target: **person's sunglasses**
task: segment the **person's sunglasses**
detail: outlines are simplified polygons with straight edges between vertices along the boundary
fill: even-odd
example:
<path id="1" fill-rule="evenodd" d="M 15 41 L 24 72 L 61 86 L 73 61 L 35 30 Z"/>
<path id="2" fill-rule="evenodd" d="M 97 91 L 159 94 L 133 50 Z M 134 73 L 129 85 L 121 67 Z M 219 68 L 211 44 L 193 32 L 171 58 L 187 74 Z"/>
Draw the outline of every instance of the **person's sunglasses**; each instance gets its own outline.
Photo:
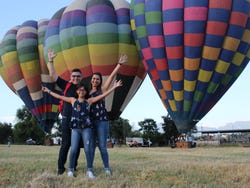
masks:
<path id="1" fill-rule="evenodd" d="M 76 77 L 79 78 L 82 76 L 78 75 L 70 75 L 74 78 Z"/>

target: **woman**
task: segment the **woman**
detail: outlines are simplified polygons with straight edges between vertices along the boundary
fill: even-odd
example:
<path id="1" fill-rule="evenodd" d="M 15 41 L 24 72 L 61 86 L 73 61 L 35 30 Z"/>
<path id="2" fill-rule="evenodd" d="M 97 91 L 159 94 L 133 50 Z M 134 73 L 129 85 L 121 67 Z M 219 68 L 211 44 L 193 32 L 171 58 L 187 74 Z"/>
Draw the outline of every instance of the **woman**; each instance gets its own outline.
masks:
<path id="1" fill-rule="evenodd" d="M 94 140 L 93 161 L 94 159 L 96 144 L 96 140 L 98 143 L 98 147 L 100 151 L 106 175 L 111 175 L 111 173 L 109 163 L 109 159 L 106 142 L 109 135 L 109 123 L 107 115 L 107 110 L 106 112 L 104 97 L 103 99 L 99 101 L 92 104 L 91 107 L 91 115 L 90 113 L 93 122 L 94 132 L 93 138 Z M 101 95 L 106 91 L 107 91 L 110 85 L 121 66 L 126 62 L 127 62 L 128 57 L 126 55 L 122 55 L 124 56 L 121 56 L 117 65 L 108 78 L 104 84 L 102 84 L 102 74 L 97 72 L 92 75 L 91 82 L 90 97 L 95 97 Z"/>
<path id="2" fill-rule="evenodd" d="M 93 149 L 93 141 L 92 124 L 90 120 L 89 113 L 91 104 L 92 104 L 102 99 L 109 94 L 118 87 L 122 86 L 122 82 L 119 81 L 114 83 L 113 87 L 106 91 L 100 95 L 86 99 L 86 96 L 88 93 L 85 87 L 82 83 L 78 85 L 76 90 L 77 98 L 71 97 L 67 97 L 53 92 L 47 88 L 43 86 L 43 91 L 48 93 L 54 97 L 69 103 L 72 105 L 73 109 L 71 120 L 71 129 L 72 127 L 71 136 L 71 145 L 70 156 L 68 176 L 73 177 L 74 175 L 74 167 L 77 151 L 79 147 L 79 142 L 80 138 L 82 138 L 87 164 L 87 177 L 94 180 L 95 176 L 93 174 L 93 165 L 92 161 L 93 161 L 92 157 Z"/>

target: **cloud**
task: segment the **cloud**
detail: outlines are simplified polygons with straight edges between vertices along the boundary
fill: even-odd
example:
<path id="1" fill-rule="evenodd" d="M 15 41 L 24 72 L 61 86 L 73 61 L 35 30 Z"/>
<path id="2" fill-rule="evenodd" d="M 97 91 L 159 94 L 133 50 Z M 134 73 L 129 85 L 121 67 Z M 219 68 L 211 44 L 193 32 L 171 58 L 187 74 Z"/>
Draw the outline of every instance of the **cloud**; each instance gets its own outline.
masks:
<path id="1" fill-rule="evenodd" d="M 0 122 L 5 123 L 9 123 L 14 124 L 16 120 L 16 117 L 14 116 L 0 116 Z"/>

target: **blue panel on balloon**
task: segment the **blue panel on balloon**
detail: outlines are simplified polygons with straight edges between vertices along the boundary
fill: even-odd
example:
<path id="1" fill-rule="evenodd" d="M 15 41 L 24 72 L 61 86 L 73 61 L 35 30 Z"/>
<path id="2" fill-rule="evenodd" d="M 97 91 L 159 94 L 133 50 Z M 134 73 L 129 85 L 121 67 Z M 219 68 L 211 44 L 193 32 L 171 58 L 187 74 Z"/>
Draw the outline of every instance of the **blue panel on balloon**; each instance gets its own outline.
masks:
<path id="1" fill-rule="evenodd" d="M 149 46 L 148 40 L 147 37 L 142 37 L 144 38 L 139 38 L 139 42 L 141 49 L 148 48 Z"/>
<path id="2" fill-rule="evenodd" d="M 200 67 L 200 69 L 208 71 L 214 71 L 214 67 L 216 66 L 216 61 L 214 61 L 206 59 L 202 59 Z"/>
<path id="3" fill-rule="evenodd" d="M 197 71 L 189 70 L 185 70 L 184 77 L 185 81 L 186 80 L 192 81 L 197 79 L 198 72 Z"/>
<path id="4" fill-rule="evenodd" d="M 165 58 L 166 55 L 165 52 L 164 48 L 153 48 L 151 49 L 153 54 L 153 55 L 155 59 L 160 59 Z"/>
<path id="5" fill-rule="evenodd" d="M 184 16 L 183 9 L 170 9 L 172 10 L 167 10 L 163 11 L 163 22 L 179 21 L 181 20 L 182 22 L 183 18 L 183 14 Z"/>
<path id="6" fill-rule="evenodd" d="M 230 10 L 221 9 L 215 8 L 211 8 L 210 10 L 209 8 L 208 20 L 211 21 L 217 21 L 221 22 L 228 23 L 228 22 L 230 15 Z"/>
<path id="7" fill-rule="evenodd" d="M 163 35 L 162 24 L 147 24 L 147 31 L 148 35 Z"/>
<path id="8" fill-rule="evenodd" d="M 199 1 L 195 0 L 186 0 L 185 2 L 184 0 L 185 6 L 185 8 L 192 7 L 208 7 L 208 2 L 209 4 L 208 0 L 197 0 Z"/>
<path id="9" fill-rule="evenodd" d="M 172 84 L 173 90 L 178 91 L 184 90 L 183 89 L 183 81 L 173 81 L 171 82 Z"/>
<path id="10" fill-rule="evenodd" d="M 183 69 L 183 58 L 178 58 L 180 59 L 176 59 L 170 60 L 168 61 L 168 65 L 170 70 L 178 70 Z"/>
<path id="11" fill-rule="evenodd" d="M 233 25 L 229 25 L 229 27 L 227 35 L 235 38 L 241 39 L 244 31 L 244 28 L 239 26 Z"/>
<path id="12" fill-rule="evenodd" d="M 191 20 L 193 21 L 185 21 L 184 26 L 185 33 L 204 33 L 205 25 L 206 27 L 206 22 L 202 21 L 197 21 Z"/>
<path id="13" fill-rule="evenodd" d="M 224 36 L 212 35 L 213 34 L 208 34 L 206 35 L 205 46 L 214 47 L 220 48 L 222 45 L 224 40 Z"/>
<path id="14" fill-rule="evenodd" d="M 145 14 L 140 14 L 142 15 L 136 15 L 134 18 L 137 24 L 136 23 L 136 27 L 144 26 L 145 24 Z"/>
<path id="15" fill-rule="evenodd" d="M 197 47 L 185 46 L 184 49 L 185 57 L 190 58 L 196 58 L 201 57 L 202 51 L 202 47 Z"/>
<path id="16" fill-rule="evenodd" d="M 165 43 L 166 47 L 177 46 L 183 46 L 183 35 L 181 34 L 178 34 L 174 35 L 167 35 L 163 38 L 165 38 Z"/>

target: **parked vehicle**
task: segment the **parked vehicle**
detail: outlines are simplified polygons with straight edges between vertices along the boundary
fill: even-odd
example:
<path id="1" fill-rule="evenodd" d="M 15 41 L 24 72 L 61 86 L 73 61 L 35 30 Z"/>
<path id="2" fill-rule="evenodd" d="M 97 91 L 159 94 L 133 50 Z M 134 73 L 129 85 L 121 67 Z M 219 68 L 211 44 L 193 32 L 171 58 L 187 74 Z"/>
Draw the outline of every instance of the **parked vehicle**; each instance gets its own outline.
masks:
<path id="1" fill-rule="evenodd" d="M 26 140 L 26 144 L 30 145 L 34 145 L 37 144 L 36 141 L 31 138 L 29 138 Z"/>
<path id="2" fill-rule="evenodd" d="M 128 145 L 130 147 L 147 147 L 152 145 L 152 143 L 149 139 L 147 140 L 146 140 L 140 137 L 126 137 L 126 145 Z"/>

